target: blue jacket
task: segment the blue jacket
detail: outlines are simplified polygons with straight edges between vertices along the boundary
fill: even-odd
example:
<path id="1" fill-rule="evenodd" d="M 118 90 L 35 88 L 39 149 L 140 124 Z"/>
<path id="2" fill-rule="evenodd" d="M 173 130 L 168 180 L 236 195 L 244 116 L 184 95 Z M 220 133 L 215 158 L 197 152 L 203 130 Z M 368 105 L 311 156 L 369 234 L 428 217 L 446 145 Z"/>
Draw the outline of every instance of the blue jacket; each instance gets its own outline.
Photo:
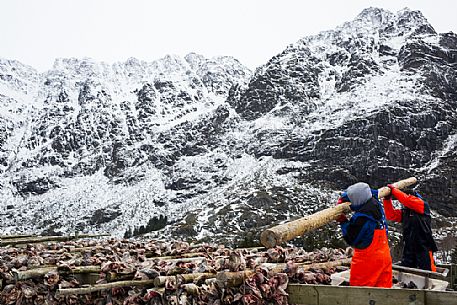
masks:
<path id="1" fill-rule="evenodd" d="M 388 231 L 387 224 L 383 208 L 381 204 L 378 200 L 378 194 L 377 190 L 372 190 L 372 197 L 367 202 L 355 209 L 351 207 L 355 212 L 349 221 L 341 223 L 341 227 L 344 240 L 351 246 L 355 248 L 362 249 L 366 248 L 371 244 L 375 229 L 385 229 L 387 235 Z M 345 192 L 341 195 L 345 201 L 350 201 Z"/>

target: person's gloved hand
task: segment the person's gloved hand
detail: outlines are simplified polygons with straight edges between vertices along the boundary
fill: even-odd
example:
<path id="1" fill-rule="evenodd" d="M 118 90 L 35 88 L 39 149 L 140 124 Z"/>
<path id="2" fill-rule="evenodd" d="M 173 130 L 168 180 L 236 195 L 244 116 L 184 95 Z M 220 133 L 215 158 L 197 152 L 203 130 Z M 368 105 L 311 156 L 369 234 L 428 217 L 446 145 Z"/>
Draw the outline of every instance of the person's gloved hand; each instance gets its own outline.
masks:
<path id="1" fill-rule="evenodd" d="M 337 202 L 336 205 L 338 205 L 344 202 L 344 199 L 341 197 L 339 197 Z"/>
<path id="2" fill-rule="evenodd" d="M 392 200 L 393 198 L 392 192 L 395 187 L 393 184 L 388 184 L 387 186 L 390 190 L 390 191 L 389 195 L 385 196 L 384 199 L 388 200 Z"/>
<path id="3" fill-rule="evenodd" d="M 343 212 L 342 214 L 338 216 L 335 220 L 338 222 L 344 222 L 348 220 L 345 214 Z M 344 203 L 346 201 L 342 198 L 344 197 L 339 197 L 336 204 L 337 205 Z"/>
<path id="4" fill-rule="evenodd" d="M 340 223 L 348 221 L 348 220 L 345 214 L 342 214 L 338 216 L 335 220 Z"/>

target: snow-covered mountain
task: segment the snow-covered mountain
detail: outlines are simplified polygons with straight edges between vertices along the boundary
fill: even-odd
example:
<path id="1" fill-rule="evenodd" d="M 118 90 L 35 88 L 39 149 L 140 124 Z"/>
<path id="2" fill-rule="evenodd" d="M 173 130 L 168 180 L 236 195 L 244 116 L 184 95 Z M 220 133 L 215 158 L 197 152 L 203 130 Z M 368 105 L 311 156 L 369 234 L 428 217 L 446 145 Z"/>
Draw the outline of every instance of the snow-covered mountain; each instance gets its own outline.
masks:
<path id="1" fill-rule="evenodd" d="M 419 178 L 419 188 L 427 197 L 436 215 L 456 216 L 457 186 L 457 37 L 454 33 L 438 34 L 420 12 L 407 9 L 394 13 L 376 8 L 367 8 L 352 21 L 335 29 L 301 39 L 252 72 L 232 57 L 205 58 L 193 53 L 183 58 L 169 56 L 151 63 L 134 59 L 110 65 L 86 59 L 58 59 L 50 71 L 41 73 L 16 61 L 0 60 L 0 222 L 2 231 L 55 233 L 82 232 L 109 232 L 122 235 L 127 231 L 150 231 L 156 236 L 219 240 L 255 240 L 263 228 L 274 223 L 316 211 L 334 203 L 338 191 L 359 180 L 367 181 L 374 187 L 413 175 Z"/>

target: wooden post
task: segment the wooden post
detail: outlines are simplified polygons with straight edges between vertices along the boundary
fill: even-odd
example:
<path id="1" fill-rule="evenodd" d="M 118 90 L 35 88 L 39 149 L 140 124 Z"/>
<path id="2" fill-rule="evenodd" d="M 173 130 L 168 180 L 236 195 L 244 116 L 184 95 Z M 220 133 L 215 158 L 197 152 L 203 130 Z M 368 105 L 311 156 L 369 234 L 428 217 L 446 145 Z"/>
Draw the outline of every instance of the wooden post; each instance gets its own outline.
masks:
<path id="1" fill-rule="evenodd" d="M 180 275 L 184 280 L 184 282 L 188 283 L 193 281 L 196 279 L 201 277 L 207 279 L 216 277 L 216 273 L 191 273 L 187 274 L 180 274 Z M 172 276 L 159 276 L 154 279 L 154 285 L 155 287 L 159 287 L 164 286 L 167 280 L 176 278 L 176 274 Z"/>
<path id="2" fill-rule="evenodd" d="M 109 282 L 120 281 L 129 280 L 133 280 L 134 276 L 135 276 L 135 272 L 125 273 L 107 272 L 106 273 L 106 280 Z"/>
<path id="3" fill-rule="evenodd" d="M 217 250 L 213 250 L 206 252 L 197 252 L 183 253 L 178 255 L 170 256 L 158 256 L 153 253 L 154 252 L 146 251 L 145 254 L 146 258 L 153 259 L 158 259 L 162 260 L 169 259 L 181 258 L 185 257 L 187 258 L 207 255 L 207 254 L 216 252 L 216 251 L 220 249 L 215 249 Z M 261 246 L 257 246 L 259 247 L 236 248 L 233 250 L 240 251 L 247 251 L 252 253 L 256 253 L 265 250 L 265 247 Z"/>
<path id="4" fill-rule="evenodd" d="M 305 263 L 297 264 L 298 267 L 301 268 L 306 271 L 312 269 L 326 269 L 333 268 L 339 266 L 350 266 L 352 259 L 350 258 L 346 258 L 344 259 L 338 260 L 319 263 Z M 285 267 L 286 269 L 287 264 L 283 263 L 281 264 L 272 264 L 269 266 L 270 264 L 267 263 L 260 265 L 266 267 L 272 272 L 275 273 L 280 273 L 284 272 Z"/>
<path id="5" fill-rule="evenodd" d="M 18 234 L 16 235 L 4 235 L 0 236 L 0 240 L 12 239 L 23 238 L 33 237 L 35 235 L 22 234 Z"/>
<path id="6" fill-rule="evenodd" d="M 154 280 L 132 280 L 130 281 L 121 281 L 103 284 L 98 284 L 87 287 L 77 288 L 72 288 L 58 289 L 56 293 L 57 296 L 64 295 L 85 294 L 89 294 L 93 292 L 100 291 L 108 289 L 123 287 L 132 286 L 151 286 L 154 284 Z"/>
<path id="7" fill-rule="evenodd" d="M 184 284 L 183 287 L 186 292 L 187 293 L 191 295 L 197 296 L 198 295 L 200 291 L 200 287 L 195 284 L 191 283 L 189 284 Z"/>
<path id="8" fill-rule="evenodd" d="M 3 240 L 0 241 L 0 246 L 13 245 L 23 244 L 36 243 L 40 243 L 50 241 L 67 241 L 76 239 L 89 238 L 106 236 L 110 236 L 111 235 L 103 234 L 95 234 L 97 235 L 83 234 L 85 235 L 65 236 L 35 236 L 28 238 L 15 238 L 11 239 Z"/>
<path id="9" fill-rule="evenodd" d="M 255 273 L 255 271 L 253 270 L 247 269 L 243 271 L 233 272 L 219 272 L 216 277 L 217 282 L 221 283 L 223 286 L 228 287 L 235 287 L 239 286 L 249 277 Z"/>
<path id="10" fill-rule="evenodd" d="M 271 248 L 282 243 L 290 240 L 305 233 L 323 226 L 334 220 L 343 213 L 350 211 L 350 203 L 344 203 L 339 205 L 325 209 L 314 214 L 306 216 L 302 218 L 270 228 L 262 232 L 260 239 L 262 244 L 267 248 Z M 411 177 L 394 183 L 395 188 L 404 188 L 417 182 L 417 178 Z M 390 189 L 387 187 L 383 187 L 378 190 L 378 197 L 381 198 L 390 194 Z"/>
<path id="11" fill-rule="evenodd" d="M 183 253 L 179 255 L 167 256 L 155 256 L 151 257 L 145 256 L 149 259 L 147 260 L 167 260 L 167 261 L 171 260 L 186 259 L 198 257 L 202 257 L 207 253 L 199 252 L 191 253 L 193 252 L 189 253 Z"/>
<path id="12" fill-rule="evenodd" d="M 315 285 L 289 284 L 287 288 L 288 298 L 289 303 L 294 304 L 319 305 L 332 305 L 336 304 L 345 305 L 367 305 L 371 304 L 398 305 L 402 304 L 417 305 L 431 305 L 456 304 L 457 296 L 457 292 L 449 291 L 444 291 L 412 289 L 391 289 L 372 287 L 355 287 L 353 286 L 347 287 L 324 285 Z"/>
<path id="13" fill-rule="evenodd" d="M 167 256 L 169 257 L 157 257 L 149 259 L 147 260 L 158 261 L 164 261 L 168 263 L 185 262 L 197 262 L 201 261 L 206 260 L 206 257 L 199 256 L 193 257 L 188 257 L 174 258 L 171 256 Z"/>
<path id="14" fill-rule="evenodd" d="M 64 270 L 59 270 L 59 268 L 55 266 L 50 267 L 46 267 L 27 270 L 23 271 L 19 271 L 15 269 L 11 270 L 16 281 L 21 281 L 33 278 L 41 277 L 45 275 L 49 272 L 55 271 L 61 273 L 71 273 L 75 274 L 86 273 L 97 273 L 101 271 L 101 266 L 78 266 L 68 271 Z"/>

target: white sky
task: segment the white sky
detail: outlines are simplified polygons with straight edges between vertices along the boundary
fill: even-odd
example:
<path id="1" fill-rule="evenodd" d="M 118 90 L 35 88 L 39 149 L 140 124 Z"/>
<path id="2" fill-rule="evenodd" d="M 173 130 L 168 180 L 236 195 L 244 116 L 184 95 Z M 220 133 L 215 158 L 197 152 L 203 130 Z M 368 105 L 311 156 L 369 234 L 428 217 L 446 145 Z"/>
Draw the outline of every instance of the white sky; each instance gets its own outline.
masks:
<path id="1" fill-rule="evenodd" d="M 346 21 L 352 20 L 367 6 L 381 7 L 395 12 L 405 7 L 420 10 L 438 32 L 457 32 L 457 0 L 384 0 L 378 1 L 362 0 L 187 0 L 0 0 L 0 57 L 19 60 L 42 71 L 51 68 L 56 57 L 89 57 L 110 63 L 133 57 L 149 61 L 160 58 L 167 54 L 184 55 L 192 51 L 209 57 L 230 54 L 252 69 L 263 64 L 290 44 L 305 36 L 332 29 Z"/>

